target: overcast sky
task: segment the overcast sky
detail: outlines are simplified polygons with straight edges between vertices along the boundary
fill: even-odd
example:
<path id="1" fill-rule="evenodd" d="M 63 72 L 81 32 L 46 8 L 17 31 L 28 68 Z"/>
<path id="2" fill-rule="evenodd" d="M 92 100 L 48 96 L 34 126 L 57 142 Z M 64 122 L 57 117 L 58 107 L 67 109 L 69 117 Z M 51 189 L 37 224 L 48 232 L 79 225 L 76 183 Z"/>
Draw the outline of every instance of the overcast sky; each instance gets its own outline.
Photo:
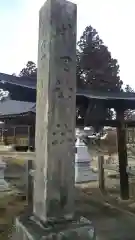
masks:
<path id="1" fill-rule="evenodd" d="M 91 25 L 98 30 L 100 36 L 111 52 L 113 57 L 118 59 L 120 66 L 120 75 L 125 84 L 129 84 L 135 88 L 135 63 L 134 59 L 135 53 L 135 29 L 134 25 L 135 21 L 135 0 L 126 0 L 122 1 L 118 0 L 72 0 L 72 2 L 76 2 L 78 6 L 78 39 L 87 25 Z M 17 73 L 24 67 L 28 60 L 37 61 L 38 23 L 38 13 L 40 8 L 44 2 L 44 0 L 0 0 L 0 72 L 11 73 Z"/>

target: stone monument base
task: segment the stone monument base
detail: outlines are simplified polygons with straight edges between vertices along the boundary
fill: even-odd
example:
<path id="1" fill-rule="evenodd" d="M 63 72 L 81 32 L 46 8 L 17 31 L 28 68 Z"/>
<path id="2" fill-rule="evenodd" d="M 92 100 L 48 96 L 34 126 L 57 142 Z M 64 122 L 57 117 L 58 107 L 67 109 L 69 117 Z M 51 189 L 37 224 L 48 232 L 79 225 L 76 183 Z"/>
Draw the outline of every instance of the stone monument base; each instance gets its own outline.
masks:
<path id="1" fill-rule="evenodd" d="M 90 169 L 90 167 L 89 163 L 87 164 L 85 165 L 87 166 L 81 166 L 81 163 L 75 163 L 75 183 L 85 183 L 93 181 L 98 181 L 98 175 L 97 173 L 93 173 L 95 172 L 91 170 L 93 169 Z"/>
<path id="2" fill-rule="evenodd" d="M 90 221 L 83 217 L 77 218 L 72 219 L 74 220 L 70 220 L 52 221 L 49 222 L 44 224 L 39 221 L 39 222 L 31 216 L 32 217 L 24 216 L 15 219 L 16 220 L 15 225 L 16 229 L 12 239 L 15 240 L 43 240 L 63 240 L 67 239 L 72 240 L 76 240 L 80 239 L 85 240 L 89 239 L 90 240 L 96 240 L 96 236 L 94 228 L 91 223 Z"/>

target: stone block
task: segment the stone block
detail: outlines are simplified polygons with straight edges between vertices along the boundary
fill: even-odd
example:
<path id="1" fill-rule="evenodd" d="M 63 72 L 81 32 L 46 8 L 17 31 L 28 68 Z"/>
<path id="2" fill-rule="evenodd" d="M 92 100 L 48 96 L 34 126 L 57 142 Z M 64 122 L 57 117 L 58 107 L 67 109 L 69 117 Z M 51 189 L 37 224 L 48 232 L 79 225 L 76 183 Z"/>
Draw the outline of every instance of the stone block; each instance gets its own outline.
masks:
<path id="1" fill-rule="evenodd" d="M 96 240 L 96 235 L 95 230 L 90 221 L 83 217 L 78 218 L 74 218 L 74 220 L 70 221 L 65 220 L 54 222 L 49 222 L 45 224 L 40 223 L 33 217 L 24 216 L 19 219 L 17 217 L 16 222 L 16 231 L 15 236 L 17 237 L 12 239 L 17 240 L 15 239 L 24 240 L 73 240 L 79 240 L 77 239 L 84 240 Z"/>

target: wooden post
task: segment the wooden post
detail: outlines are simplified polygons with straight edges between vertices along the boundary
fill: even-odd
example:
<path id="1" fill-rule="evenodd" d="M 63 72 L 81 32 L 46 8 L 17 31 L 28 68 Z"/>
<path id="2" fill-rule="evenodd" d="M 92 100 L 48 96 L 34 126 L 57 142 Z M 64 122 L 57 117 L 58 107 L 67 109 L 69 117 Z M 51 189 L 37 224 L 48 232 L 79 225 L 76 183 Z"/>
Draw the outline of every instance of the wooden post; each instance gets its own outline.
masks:
<path id="1" fill-rule="evenodd" d="M 2 143 L 0 144 L 4 145 L 4 128 L 2 123 Z"/>
<path id="2" fill-rule="evenodd" d="M 105 186 L 104 175 L 104 156 L 99 156 L 98 159 L 98 163 L 99 177 L 99 187 L 102 192 L 106 191 L 105 190 Z"/>
<path id="3" fill-rule="evenodd" d="M 33 124 L 29 126 L 28 131 L 28 148 L 30 151 L 34 151 L 35 145 L 35 124 Z"/>
<path id="4" fill-rule="evenodd" d="M 127 154 L 126 137 L 126 132 L 124 122 L 124 110 L 120 109 L 117 109 L 117 119 L 119 122 L 119 126 L 117 128 L 117 137 L 118 151 L 119 163 L 120 181 L 120 195 L 123 200 L 125 200 L 129 199 L 129 188 L 128 175 L 126 169 L 128 164 L 127 161 Z"/>
<path id="5" fill-rule="evenodd" d="M 16 142 L 16 128 L 17 127 L 13 126 L 13 143 L 15 146 Z"/>
<path id="6" fill-rule="evenodd" d="M 30 149 L 30 136 L 31 138 L 30 134 L 31 126 L 28 126 L 28 149 Z"/>

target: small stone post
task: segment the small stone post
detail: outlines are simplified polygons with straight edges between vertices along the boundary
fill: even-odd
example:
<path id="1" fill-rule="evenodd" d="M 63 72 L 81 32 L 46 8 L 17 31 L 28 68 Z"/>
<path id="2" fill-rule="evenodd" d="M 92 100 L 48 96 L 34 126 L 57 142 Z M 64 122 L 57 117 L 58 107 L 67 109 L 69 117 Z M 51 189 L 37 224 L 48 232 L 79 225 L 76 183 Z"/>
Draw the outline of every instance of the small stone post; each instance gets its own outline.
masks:
<path id="1" fill-rule="evenodd" d="M 4 176 L 4 171 L 6 167 L 6 163 L 3 161 L 2 160 L 0 157 L 0 192 L 7 191 L 9 190 L 8 183 L 5 181 Z"/>
<path id="2" fill-rule="evenodd" d="M 27 171 L 26 169 L 27 175 L 27 183 L 26 185 L 27 189 L 26 198 L 27 196 L 28 206 L 29 208 L 33 209 L 33 183 L 34 185 L 33 180 L 33 176 L 32 172 L 33 166 L 33 162 L 32 160 L 28 160 L 27 165 Z"/>

